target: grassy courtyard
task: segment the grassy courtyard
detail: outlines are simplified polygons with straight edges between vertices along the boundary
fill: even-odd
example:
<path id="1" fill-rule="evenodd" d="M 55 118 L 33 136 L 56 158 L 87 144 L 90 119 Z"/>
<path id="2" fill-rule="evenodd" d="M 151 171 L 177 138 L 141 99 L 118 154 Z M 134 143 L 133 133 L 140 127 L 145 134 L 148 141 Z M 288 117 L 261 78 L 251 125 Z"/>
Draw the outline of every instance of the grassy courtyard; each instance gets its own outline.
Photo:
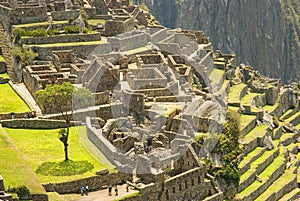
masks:
<path id="1" fill-rule="evenodd" d="M 5 113 L 16 112 L 14 113 L 21 112 L 27 112 L 31 110 L 29 108 L 23 101 L 15 92 L 10 86 L 9 84 L 0 84 L 0 95 L 1 93 L 0 100 L 0 113 Z"/>
<path id="2" fill-rule="evenodd" d="M 73 127 L 70 129 L 69 144 L 69 155 L 70 161 L 64 162 L 64 156 L 63 145 L 58 138 L 59 134 L 58 133 L 59 129 L 38 130 L 38 129 L 33 130 L 27 129 L 14 129 L 4 128 L 12 139 L 31 168 L 36 174 L 41 183 L 54 182 L 60 182 L 74 180 L 95 175 L 95 172 L 105 168 L 112 169 L 112 167 L 98 161 L 92 156 L 88 152 L 81 142 L 79 138 L 78 132 L 85 132 L 85 127 Z"/>

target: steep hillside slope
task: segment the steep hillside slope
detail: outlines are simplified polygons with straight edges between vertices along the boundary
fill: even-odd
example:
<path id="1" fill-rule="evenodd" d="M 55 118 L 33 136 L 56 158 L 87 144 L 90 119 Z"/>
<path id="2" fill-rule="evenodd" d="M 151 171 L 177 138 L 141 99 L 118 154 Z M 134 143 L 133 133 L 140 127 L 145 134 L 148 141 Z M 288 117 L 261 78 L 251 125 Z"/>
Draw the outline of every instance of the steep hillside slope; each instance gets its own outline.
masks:
<path id="1" fill-rule="evenodd" d="M 300 55 L 299 44 L 300 28 L 300 1 L 296 0 L 247 0 L 243 1 L 237 0 L 212 0 L 208 1 L 204 0 L 136 0 L 136 3 L 145 3 L 160 22 L 164 25 L 171 28 L 178 27 L 185 29 L 200 29 L 210 36 L 215 48 L 227 52 L 237 54 L 238 61 L 253 66 L 266 76 L 273 77 L 283 78 L 284 82 L 296 80 L 300 78 Z"/>

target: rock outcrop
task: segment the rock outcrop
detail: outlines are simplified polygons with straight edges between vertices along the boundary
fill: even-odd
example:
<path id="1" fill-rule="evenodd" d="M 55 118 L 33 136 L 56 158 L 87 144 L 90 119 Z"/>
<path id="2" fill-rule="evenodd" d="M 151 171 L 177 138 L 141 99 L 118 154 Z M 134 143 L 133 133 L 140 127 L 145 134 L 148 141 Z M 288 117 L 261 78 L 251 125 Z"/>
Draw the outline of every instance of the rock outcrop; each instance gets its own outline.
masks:
<path id="1" fill-rule="evenodd" d="M 263 74 L 269 77 L 278 78 L 282 78 L 284 82 L 293 81 L 300 78 L 298 71 L 300 62 L 299 40 L 300 28 L 299 18 L 300 14 L 300 2 L 297 0 L 288 0 L 284 1 L 276 0 L 268 0 L 262 1 L 256 0 L 252 1 L 226 0 L 214 0 L 210 1 L 200 0 L 155 0 L 135 0 L 136 3 L 145 3 L 150 9 L 152 13 L 163 25 L 173 28 L 178 27 L 184 29 L 198 29 L 203 31 L 210 36 L 215 48 L 225 52 L 235 53 L 239 62 L 253 66 Z"/>

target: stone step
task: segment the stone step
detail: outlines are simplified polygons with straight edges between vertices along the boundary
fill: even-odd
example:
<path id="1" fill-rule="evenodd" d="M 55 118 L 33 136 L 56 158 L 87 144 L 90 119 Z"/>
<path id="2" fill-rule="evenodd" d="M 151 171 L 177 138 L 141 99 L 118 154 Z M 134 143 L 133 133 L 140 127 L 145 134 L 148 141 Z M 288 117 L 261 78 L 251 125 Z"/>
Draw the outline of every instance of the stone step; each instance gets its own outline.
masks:
<path id="1" fill-rule="evenodd" d="M 281 197 L 285 195 L 287 193 L 297 188 L 297 177 L 294 173 L 293 175 L 293 168 L 286 170 L 286 172 L 282 175 L 269 186 L 255 201 L 272 201 L 277 200 Z"/>
<path id="2" fill-rule="evenodd" d="M 256 180 L 250 185 L 238 194 L 236 196 L 234 200 L 238 200 L 245 201 L 255 200 L 258 197 L 276 180 L 283 174 L 285 169 L 286 163 L 286 159 L 284 153 L 280 153 L 279 156 L 274 159 L 273 162 L 260 173 L 259 176 L 262 180 L 261 182 Z"/>
<path id="3" fill-rule="evenodd" d="M 297 197 L 299 200 L 300 196 L 300 190 L 299 188 L 295 188 L 297 189 L 294 189 L 279 199 L 278 201 L 292 201 L 297 200 Z"/>
<path id="4" fill-rule="evenodd" d="M 256 180 L 256 175 L 258 175 L 266 168 L 271 164 L 274 158 L 276 158 L 279 153 L 279 149 L 278 148 L 270 151 L 265 151 L 260 157 L 253 161 L 250 165 L 250 169 L 248 169 L 245 173 L 241 175 L 240 180 L 240 182 L 238 188 L 238 192 L 241 192 L 250 185 Z"/>

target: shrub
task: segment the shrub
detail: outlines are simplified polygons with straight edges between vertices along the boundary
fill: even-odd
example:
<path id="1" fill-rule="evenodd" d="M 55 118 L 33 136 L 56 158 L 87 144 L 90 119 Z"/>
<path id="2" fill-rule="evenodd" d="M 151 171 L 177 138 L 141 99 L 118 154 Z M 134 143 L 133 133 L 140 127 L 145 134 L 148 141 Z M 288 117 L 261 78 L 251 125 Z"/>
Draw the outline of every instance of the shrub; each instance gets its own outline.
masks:
<path id="1" fill-rule="evenodd" d="M 47 33 L 49 36 L 58 35 L 59 34 L 59 30 L 57 29 L 53 29 L 55 30 L 48 30 Z"/>
<path id="2" fill-rule="evenodd" d="M 64 29 L 65 33 L 68 33 L 66 34 L 71 33 L 80 33 L 80 28 L 77 24 L 76 26 L 66 26 Z"/>
<path id="3" fill-rule="evenodd" d="M 43 37 L 47 36 L 47 30 L 44 28 L 40 28 L 29 32 L 29 35 L 33 37 Z"/>
<path id="4" fill-rule="evenodd" d="M 9 185 L 8 190 L 8 192 L 13 193 L 15 193 L 19 196 L 17 197 L 24 198 L 28 198 L 30 195 L 30 190 L 27 186 L 23 185 L 22 185 L 15 187 L 10 187 Z"/>

